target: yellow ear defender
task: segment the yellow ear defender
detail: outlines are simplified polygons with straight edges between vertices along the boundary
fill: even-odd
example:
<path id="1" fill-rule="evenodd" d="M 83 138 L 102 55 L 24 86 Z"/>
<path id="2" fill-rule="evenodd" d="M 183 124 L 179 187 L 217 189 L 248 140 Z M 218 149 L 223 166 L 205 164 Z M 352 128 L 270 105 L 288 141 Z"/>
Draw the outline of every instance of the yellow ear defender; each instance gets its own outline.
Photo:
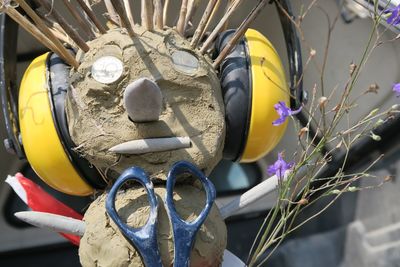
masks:
<path id="1" fill-rule="evenodd" d="M 290 95 L 281 61 L 275 49 L 265 36 L 253 29 L 249 29 L 243 38 L 221 65 L 220 74 L 221 84 L 225 105 L 226 127 L 226 136 L 224 150 L 224 158 L 235 161 L 246 162 L 256 161 L 274 148 L 284 134 L 286 127 L 286 123 L 279 126 L 273 126 L 272 122 L 279 117 L 273 106 L 279 101 L 283 101 L 289 106 Z M 230 30 L 221 34 L 216 44 L 217 53 L 222 50 L 236 31 Z"/>
<path id="2" fill-rule="evenodd" d="M 64 101 L 68 86 L 69 67 L 56 55 L 48 53 L 35 59 L 30 65 L 23 76 L 20 87 L 19 98 L 19 122 L 22 141 L 26 156 L 33 169 L 47 184 L 60 191 L 69 194 L 82 196 L 91 194 L 94 188 L 104 188 L 105 184 L 97 170 L 93 167 L 83 158 L 71 149 L 75 146 L 70 139 L 64 109 Z"/>

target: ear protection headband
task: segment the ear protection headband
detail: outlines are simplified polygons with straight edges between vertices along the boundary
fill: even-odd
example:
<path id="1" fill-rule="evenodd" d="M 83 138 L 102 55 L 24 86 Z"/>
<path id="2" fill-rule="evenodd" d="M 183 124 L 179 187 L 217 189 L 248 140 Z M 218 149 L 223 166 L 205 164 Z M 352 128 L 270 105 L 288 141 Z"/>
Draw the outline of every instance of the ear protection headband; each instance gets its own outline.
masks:
<path id="1" fill-rule="evenodd" d="M 21 158 L 26 157 L 37 174 L 48 184 L 58 190 L 71 195 L 87 195 L 93 192 L 94 188 L 103 189 L 106 185 L 99 172 L 73 150 L 75 146 L 70 138 L 64 108 L 64 101 L 68 86 L 69 67 L 53 54 L 45 54 L 35 59 L 27 69 L 21 83 L 19 95 L 19 105 L 17 113 L 16 91 L 4 71 L 7 64 L 0 62 L 1 96 L 3 111 L 5 118 L 8 137 L 5 141 L 6 148 Z M 272 126 L 272 121 L 278 116 L 272 106 L 279 101 L 289 102 L 289 96 L 281 62 L 275 50 L 267 39 L 256 30 L 250 30 L 220 66 L 221 85 L 225 103 L 227 132 L 224 150 L 224 157 L 231 160 L 245 162 L 255 161 L 270 151 L 281 138 L 285 130 L 285 125 L 278 127 Z M 295 88 L 295 77 L 301 77 L 301 56 L 299 43 L 293 26 L 285 20 L 286 15 L 281 15 L 282 26 L 292 35 L 284 34 L 288 44 L 292 86 L 290 90 L 292 96 L 302 96 L 301 84 Z M 217 53 L 222 50 L 234 31 L 229 31 L 221 34 L 216 44 Z M 5 44 L 4 37 L 13 33 L 7 30 L 17 26 L 10 20 L 7 24 L 14 24 L 4 28 L 0 34 L 0 43 Z M 291 98 L 292 108 L 301 104 L 302 98 Z M 15 44 L 13 48 L 1 47 L 0 56 L 4 58 L 4 48 L 12 50 L 10 61 L 15 52 Z M 0 15 L 1 23 L 7 23 L 5 15 Z M 14 70 L 9 70 L 9 75 Z"/>

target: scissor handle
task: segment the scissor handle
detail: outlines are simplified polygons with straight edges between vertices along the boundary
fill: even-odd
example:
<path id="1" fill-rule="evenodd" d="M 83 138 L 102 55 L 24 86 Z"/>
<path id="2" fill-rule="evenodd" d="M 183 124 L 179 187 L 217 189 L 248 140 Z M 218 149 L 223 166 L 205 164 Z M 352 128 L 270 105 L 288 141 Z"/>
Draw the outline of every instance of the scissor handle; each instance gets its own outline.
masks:
<path id="1" fill-rule="evenodd" d="M 172 166 L 167 177 L 167 192 L 165 200 L 165 204 L 169 218 L 170 219 L 173 231 L 174 245 L 174 267 L 189 267 L 191 250 L 193 246 L 196 234 L 208 215 L 211 209 L 216 196 L 216 192 L 214 186 L 211 182 L 197 167 L 190 163 L 185 161 L 179 161 Z M 204 208 L 198 217 L 193 222 L 188 222 L 182 219 L 176 211 L 173 199 L 173 190 L 176 180 L 179 174 L 189 173 L 199 179 L 203 185 L 206 195 L 206 203 Z"/>
<path id="2" fill-rule="evenodd" d="M 140 255 L 145 266 L 148 267 L 162 267 L 161 258 L 157 242 L 157 223 L 158 203 L 156 195 L 155 196 L 153 185 L 151 181 L 144 171 L 144 170 L 138 167 L 132 167 L 124 171 L 114 184 L 109 192 L 106 201 L 106 211 L 119 228 L 121 232 L 130 244 L 136 248 Z M 146 189 L 150 207 L 150 215 L 145 225 L 138 228 L 129 227 L 125 222 L 124 223 L 118 214 L 115 207 L 115 201 L 118 190 L 126 181 L 137 181 Z"/>

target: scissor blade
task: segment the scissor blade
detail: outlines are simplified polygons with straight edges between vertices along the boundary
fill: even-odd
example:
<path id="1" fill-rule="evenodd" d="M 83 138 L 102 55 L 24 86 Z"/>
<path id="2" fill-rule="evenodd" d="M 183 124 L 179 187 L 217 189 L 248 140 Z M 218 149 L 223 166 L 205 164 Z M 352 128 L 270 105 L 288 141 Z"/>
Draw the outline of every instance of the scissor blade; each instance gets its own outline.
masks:
<path id="1" fill-rule="evenodd" d="M 85 222 L 75 219 L 68 217 L 44 212 L 28 211 L 21 212 L 16 212 L 14 215 L 19 219 L 27 223 L 40 228 L 48 229 L 52 230 L 56 232 L 66 233 L 81 236 L 83 236 L 85 229 Z"/>

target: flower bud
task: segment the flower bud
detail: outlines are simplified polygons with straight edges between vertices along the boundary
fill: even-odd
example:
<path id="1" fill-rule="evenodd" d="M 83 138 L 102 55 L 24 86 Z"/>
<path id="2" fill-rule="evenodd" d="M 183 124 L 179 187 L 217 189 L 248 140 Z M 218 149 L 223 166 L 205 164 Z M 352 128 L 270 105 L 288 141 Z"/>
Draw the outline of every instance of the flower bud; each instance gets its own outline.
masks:
<path id="1" fill-rule="evenodd" d="M 386 122 L 382 119 L 380 119 L 374 124 L 374 128 L 378 127 L 384 124 Z"/>
<path id="2" fill-rule="evenodd" d="M 350 66 L 350 75 L 354 75 L 353 74 L 357 67 L 357 65 L 353 63 L 351 63 Z"/>
<path id="3" fill-rule="evenodd" d="M 309 202 L 307 199 L 303 198 L 299 200 L 298 203 L 300 205 L 307 205 Z"/>
<path id="4" fill-rule="evenodd" d="M 368 114 L 366 118 L 368 118 L 374 116 L 379 110 L 379 108 L 376 108 L 374 109 Z"/>
<path id="5" fill-rule="evenodd" d="M 393 179 L 393 176 L 389 175 L 388 175 L 384 177 L 384 182 L 387 182 Z"/>
<path id="6" fill-rule="evenodd" d="M 336 145 L 336 149 L 342 148 L 340 147 L 343 145 L 343 141 L 341 141 Z"/>
<path id="7" fill-rule="evenodd" d="M 328 98 L 323 96 L 323 98 L 322 96 L 319 100 L 319 108 L 321 109 L 325 108 L 327 101 L 328 103 Z"/>
<path id="8" fill-rule="evenodd" d="M 373 140 L 376 141 L 381 141 L 381 137 L 380 136 L 375 134 L 371 131 L 370 134 L 372 135 L 370 135 Z"/>
<path id="9" fill-rule="evenodd" d="M 373 93 L 377 94 L 379 89 L 381 88 L 377 85 L 379 84 L 374 83 L 370 85 L 367 91 L 367 93 Z"/>
<path id="10" fill-rule="evenodd" d="M 304 135 L 305 134 L 309 132 L 309 129 L 307 127 L 303 127 L 299 132 L 298 135 L 301 139 Z"/>
<path id="11" fill-rule="evenodd" d="M 337 195 L 341 193 L 341 191 L 337 189 L 335 189 L 331 191 L 331 194 L 336 194 Z"/>
<path id="12" fill-rule="evenodd" d="M 347 191 L 352 192 L 356 192 L 358 190 L 357 187 L 353 186 L 349 186 L 351 187 L 348 187 Z"/>

